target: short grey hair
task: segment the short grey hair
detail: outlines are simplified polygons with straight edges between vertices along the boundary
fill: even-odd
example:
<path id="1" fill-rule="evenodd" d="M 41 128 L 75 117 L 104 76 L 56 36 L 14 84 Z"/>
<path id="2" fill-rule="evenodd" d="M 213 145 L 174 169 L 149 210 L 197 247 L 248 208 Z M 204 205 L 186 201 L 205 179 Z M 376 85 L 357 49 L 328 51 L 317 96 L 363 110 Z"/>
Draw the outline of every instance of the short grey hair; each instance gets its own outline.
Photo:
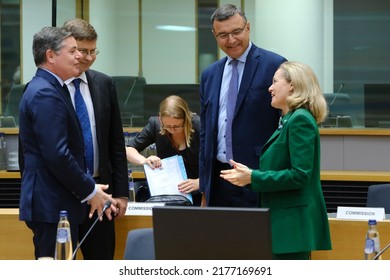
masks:
<path id="1" fill-rule="evenodd" d="M 230 4 L 225 4 L 215 10 L 211 17 L 211 23 L 213 26 L 214 21 L 223 21 L 228 19 L 236 14 L 238 14 L 243 18 L 245 23 L 247 22 L 247 18 L 246 18 L 245 14 L 240 7 Z"/>
<path id="2" fill-rule="evenodd" d="M 34 61 L 37 67 L 46 62 L 46 51 L 51 50 L 55 52 L 59 52 L 63 48 L 64 44 L 64 40 L 72 36 L 71 32 L 65 30 L 65 29 L 57 27 L 45 27 L 33 35 L 33 42 L 32 49 L 33 53 Z"/>

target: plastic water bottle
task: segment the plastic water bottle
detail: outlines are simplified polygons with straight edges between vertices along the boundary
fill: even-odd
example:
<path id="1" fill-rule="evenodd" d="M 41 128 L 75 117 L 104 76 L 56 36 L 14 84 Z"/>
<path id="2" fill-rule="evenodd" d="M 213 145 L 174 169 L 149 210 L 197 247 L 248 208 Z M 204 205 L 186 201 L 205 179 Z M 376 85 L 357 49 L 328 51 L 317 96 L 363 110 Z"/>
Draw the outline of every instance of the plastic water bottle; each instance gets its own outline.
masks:
<path id="1" fill-rule="evenodd" d="M 73 252 L 71 236 L 70 224 L 68 219 L 68 215 L 67 211 L 63 210 L 64 211 L 60 211 L 60 219 L 58 224 L 57 233 L 56 243 L 55 254 L 55 260 L 71 260 Z"/>
<path id="2" fill-rule="evenodd" d="M 5 137 L 3 132 L 0 132 L 0 170 L 6 170 L 7 168 L 6 151 L 6 144 Z"/>
<path id="3" fill-rule="evenodd" d="M 376 255 L 380 252 L 380 244 L 379 233 L 377 229 L 377 224 L 376 220 L 369 220 L 368 223 L 368 230 L 366 234 L 365 245 L 364 254 L 365 252 L 365 260 L 373 260 Z M 377 258 L 381 260 L 381 257 Z"/>
<path id="4" fill-rule="evenodd" d="M 125 146 L 128 147 L 129 145 L 130 137 L 130 133 L 128 132 L 124 132 L 124 136 Z"/>
<path id="5" fill-rule="evenodd" d="M 128 179 L 129 195 L 129 200 L 127 201 L 131 202 L 135 202 L 135 196 L 134 181 L 132 171 L 130 168 L 128 171 Z"/>

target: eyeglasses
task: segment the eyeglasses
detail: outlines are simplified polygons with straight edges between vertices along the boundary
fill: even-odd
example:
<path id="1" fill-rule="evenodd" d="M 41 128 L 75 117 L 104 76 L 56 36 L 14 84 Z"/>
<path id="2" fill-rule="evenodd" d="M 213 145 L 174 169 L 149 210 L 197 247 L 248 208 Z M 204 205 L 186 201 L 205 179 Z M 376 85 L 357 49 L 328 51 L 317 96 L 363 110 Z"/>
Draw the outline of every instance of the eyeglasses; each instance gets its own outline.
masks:
<path id="1" fill-rule="evenodd" d="M 231 32 L 223 32 L 215 35 L 215 37 L 216 37 L 221 40 L 225 40 L 229 38 L 229 35 L 231 35 L 236 38 L 236 37 L 241 35 L 245 29 L 245 28 L 247 24 L 246 22 L 243 28 L 236 29 Z"/>
<path id="2" fill-rule="evenodd" d="M 97 49 L 90 50 L 86 49 L 78 49 L 78 50 L 84 58 L 85 57 L 89 55 L 92 56 L 95 56 L 99 54 L 99 50 Z"/>
<path id="3" fill-rule="evenodd" d="M 172 125 L 174 126 L 166 125 L 162 124 L 162 128 L 168 130 L 180 130 L 184 128 L 184 124 L 178 125 Z"/>

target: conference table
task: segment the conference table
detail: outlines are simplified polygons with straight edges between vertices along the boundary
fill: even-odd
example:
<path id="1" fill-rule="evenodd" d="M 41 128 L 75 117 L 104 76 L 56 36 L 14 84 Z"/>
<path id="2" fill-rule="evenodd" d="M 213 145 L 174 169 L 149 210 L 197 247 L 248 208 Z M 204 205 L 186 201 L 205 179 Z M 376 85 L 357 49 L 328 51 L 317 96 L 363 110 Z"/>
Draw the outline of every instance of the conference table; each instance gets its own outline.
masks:
<path id="1" fill-rule="evenodd" d="M 317 260 L 362 260 L 364 247 L 365 235 L 368 227 L 367 221 L 357 220 L 346 220 L 330 217 L 329 219 L 333 249 L 329 251 L 316 251 L 312 253 L 312 259 Z M 30 260 L 34 259 L 34 250 L 32 240 L 32 233 L 23 222 L 18 219 L 19 209 L 0 209 L 0 260 Z M 153 226 L 151 216 L 125 216 L 115 221 L 116 233 L 116 245 L 115 260 L 123 259 L 127 235 L 130 230 L 138 228 L 145 228 Z M 380 234 L 381 248 L 384 248 L 390 241 L 390 220 L 378 221 L 378 230 Z M 390 260 L 390 249 L 382 255 L 382 259 L 386 260 Z M 82 259 L 82 255 L 79 251 L 76 259 Z"/>

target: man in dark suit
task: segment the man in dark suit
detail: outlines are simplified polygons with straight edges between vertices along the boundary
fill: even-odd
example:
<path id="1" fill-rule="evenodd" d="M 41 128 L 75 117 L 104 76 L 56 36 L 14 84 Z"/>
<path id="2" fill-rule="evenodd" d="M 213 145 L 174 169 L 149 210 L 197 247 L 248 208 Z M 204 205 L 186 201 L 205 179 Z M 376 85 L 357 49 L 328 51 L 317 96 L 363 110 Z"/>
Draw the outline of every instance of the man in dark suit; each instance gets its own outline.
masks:
<path id="1" fill-rule="evenodd" d="M 111 200 L 112 206 L 106 211 L 106 215 L 110 220 L 112 211 L 116 211 L 116 201 L 103 191 L 109 186 L 100 184 L 96 184 L 92 176 L 87 173 L 84 154 L 83 135 L 74 109 L 67 91 L 64 87 L 64 81 L 79 74 L 78 63 L 81 55 L 77 48 L 76 42 L 71 33 L 56 27 L 45 27 L 34 35 L 33 42 L 33 52 L 35 64 L 38 68 L 34 77 L 28 84 L 20 104 L 20 115 L 19 132 L 21 151 L 21 171 L 22 175 L 19 217 L 32 230 L 36 258 L 54 256 L 56 240 L 57 227 L 60 210 L 67 210 L 70 222 L 73 250 L 77 245 L 79 226 L 84 220 L 88 213 L 91 215 L 96 211 L 101 214 L 106 200 Z M 88 212 L 87 203 L 91 206 Z"/>
<path id="2" fill-rule="evenodd" d="M 98 52 L 96 47 L 97 41 L 97 34 L 92 25 L 81 19 L 73 19 L 64 22 L 64 28 L 72 33 L 76 40 L 78 48 L 82 55 L 80 59 L 78 67 L 81 73 L 76 78 L 81 78 L 80 87 L 81 92 L 89 110 L 91 124 L 94 152 L 94 167 L 93 176 L 97 182 L 110 185 L 107 192 L 115 198 L 118 210 L 117 217 L 124 216 L 127 207 L 128 197 L 128 191 L 127 164 L 122 126 L 116 90 L 112 78 L 102 73 L 89 69 L 96 59 Z M 104 219 L 99 223 L 97 223 L 81 245 L 81 249 L 84 259 L 101 259 L 108 260 L 114 258 L 115 246 L 115 229 L 113 220 Z M 89 220 L 86 216 L 85 222 L 81 225 L 79 239 L 81 240 L 90 228 L 95 218 Z M 73 101 L 75 90 L 73 79 L 66 81 Z"/>
<path id="3" fill-rule="evenodd" d="M 202 74 L 200 88 L 201 117 L 200 150 L 200 190 L 203 194 L 202 205 L 234 207 L 257 207 L 257 197 L 255 193 L 247 188 L 237 188 L 228 182 L 220 178 L 220 171 L 232 167 L 228 164 L 232 156 L 226 154 L 227 148 L 226 141 L 229 132 L 231 136 L 231 152 L 234 160 L 245 163 L 249 167 L 256 168 L 258 164 L 260 151 L 264 144 L 276 129 L 280 115 L 278 111 L 271 107 L 271 98 L 267 90 L 272 82 L 272 78 L 279 65 L 287 59 L 279 55 L 257 47 L 249 40 L 250 25 L 241 9 L 236 6 L 228 4 L 222 6 L 215 11 L 211 17 L 212 31 L 220 49 L 224 51 L 228 56 L 210 65 Z M 236 61 L 238 76 L 236 103 L 228 97 L 229 84 L 233 72 L 232 60 Z M 235 103 L 231 124 L 227 120 L 227 108 L 231 103 Z M 231 133 L 226 129 L 231 129 Z"/>

